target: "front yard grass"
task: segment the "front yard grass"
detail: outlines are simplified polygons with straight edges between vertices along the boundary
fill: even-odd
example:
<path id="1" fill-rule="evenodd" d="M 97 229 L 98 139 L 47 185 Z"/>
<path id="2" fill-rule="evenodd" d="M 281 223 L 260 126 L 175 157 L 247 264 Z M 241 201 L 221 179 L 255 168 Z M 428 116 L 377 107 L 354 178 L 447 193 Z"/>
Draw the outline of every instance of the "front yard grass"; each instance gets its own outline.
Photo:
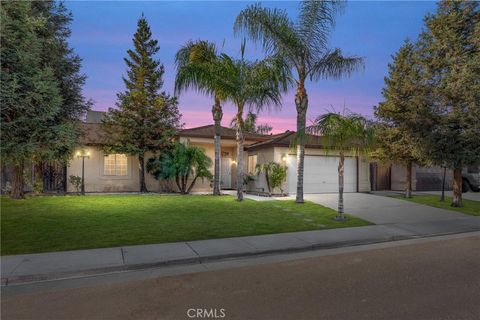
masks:
<path id="1" fill-rule="evenodd" d="M 5 255 L 119 246 L 243 236 L 370 225 L 369 222 L 350 216 L 348 222 L 337 222 L 332 219 L 336 214 L 334 210 L 309 202 L 299 206 L 292 201 L 268 201 L 258 202 L 247 199 L 239 203 L 231 196 L 222 196 L 218 197 L 193 195 L 189 196 L 165 195 L 93 195 L 91 196 L 54 196 L 34 197 L 24 200 L 1 199 L 1 254 Z"/>
<path id="2" fill-rule="evenodd" d="M 397 198 L 417 203 L 454 211 L 465 214 L 470 215 L 476 216 L 480 216 L 480 201 L 476 201 L 467 199 L 463 199 L 463 207 L 451 207 L 452 197 L 445 197 L 445 201 L 443 202 L 440 201 L 440 196 L 434 195 L 414 195 L 413 198 L 406 198 L 402 196 L 398 196 Z"/>

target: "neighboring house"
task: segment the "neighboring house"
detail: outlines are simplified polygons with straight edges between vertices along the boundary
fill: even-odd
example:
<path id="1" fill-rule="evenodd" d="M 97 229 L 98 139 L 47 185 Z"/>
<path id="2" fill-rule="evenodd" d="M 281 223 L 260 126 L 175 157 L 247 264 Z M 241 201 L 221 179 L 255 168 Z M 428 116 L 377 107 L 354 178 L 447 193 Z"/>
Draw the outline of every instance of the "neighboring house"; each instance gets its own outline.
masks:
<path id="1" fill-rule="evenodd" d="M 138 161 L 137 157 L 122 154 L 105 154 L 103 150 L 105 142 L 105 137 L 100 125 L 101 119 L 101 114 L 87 115 L 87 122 L 82 124 L 86 134 L 81 141 L 84 146 L 84 152 L 89 152 L 90 158 L 85 159 L 85 192 L 133 192 L 138 191 Z M 256 177 L 255 168 L 258 163 L 273 161 L 285 164 L 288 168 L 287 179 L 283 187 L 283 191 L 290 194 L 296 192 L 296 152 L 290 148 L 295 135 L 291 130 L 284 133 L 273 135 L 245 133 L 244 171 L 253 178 L 246 186 L 246 190 L 252 192 L 267 192 L 267 186 L 263 175 Z M 304 193 L 325 193 L 338 191 L 338 157 L 336 152 L 327 152 L 321 137 L 307 136 L 305 156 Z M 236 133 L 234 129 L 222 127 L 221 132 L 221 172 L 220 177 L 222 189 L 234 189 L 236 185 Z M 348 156 L 345 161 L 345 192 L 363 192 L 370 191 L 370 177 L 368 161 L 363 157 Z M 178 135 L 178 139 L 183 142 L 187 141 L 206 150 L 206 154 L 214 161 L 214 125 L 199 127 L 181 130 Z M 75 157 L 70 161 L 67 171 L 67 176 L 74 175 L 81 176 L 82 158 Z M 161 191 L 159 182 L 151 175 L 147 173 L 146 180 L 148 190 L 155 192 Z M 199 180 L 192 191 L 207 192 L 212 190 L 211 182 Z M 75 191 L 70 183 L 67 188 L 69 192 Z M 147 155 L 147 159 L 153 155 Z"/>
<path id="2" fill-rule="evenodd" d="M 371 189 L 376 191 L 385 190 L 401 191 L 405 190 L 406 178 L 406 170 L 405 166 L 394 164 L 387 164 L 371 163 L 371 179 L 372 184 Z M 415 191 L 439 191 L 442 187 L 442 181 L 444 172 L 443 168 L 437 166 L 427 167 L 422 167 L 414 165 L 412 169 L 412 189 Z M 469 190 L 478 191 L 480 183 L 480 170 L 479 166 L 471 166 L 463 170 L 463 190 Z M 445 190 L 452 190 L 453 171 L 448 169 L 445 176 Z"/>

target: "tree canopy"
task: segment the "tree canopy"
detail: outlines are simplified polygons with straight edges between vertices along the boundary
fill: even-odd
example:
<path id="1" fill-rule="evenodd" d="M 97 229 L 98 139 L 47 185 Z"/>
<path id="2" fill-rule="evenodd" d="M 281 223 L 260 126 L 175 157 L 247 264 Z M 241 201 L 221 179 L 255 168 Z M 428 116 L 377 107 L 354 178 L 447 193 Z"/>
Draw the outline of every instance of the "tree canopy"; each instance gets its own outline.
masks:
<path id="1" fill-rule="evenodd" d="M 117 109 L 110 108 L 104 120 L 103 126 L 106 131 L 110 133 L 109 150 L 138 156 L 140 164 L 139 172 L 141 192 L 146 192 L 144 158 L 148 151 L 157 152 L 171 145 L 173 136 L 182 125 L 180 121 L 181 116 L 179 112 L 177 99 L 164 92 L 160 92 L 163 82 L 164 66 L 155 57 L 159 50 L 158 41 L 153 39 L 147 20 L 142 16 L 138 21 L 137 30 L 134 36 L 134 48 L 127 51 L 128 57 L 124 59 L 128 68 L 127 75 L 123 80 L 126 87 L 124 91 L 117 94 Z"/>

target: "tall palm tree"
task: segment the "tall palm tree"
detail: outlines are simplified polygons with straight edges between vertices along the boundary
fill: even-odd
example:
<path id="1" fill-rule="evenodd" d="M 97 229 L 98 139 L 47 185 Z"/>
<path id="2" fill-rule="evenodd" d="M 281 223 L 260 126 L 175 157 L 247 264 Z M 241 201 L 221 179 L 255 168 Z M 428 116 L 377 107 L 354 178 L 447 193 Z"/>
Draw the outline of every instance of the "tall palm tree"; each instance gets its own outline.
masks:
<path id="1" fill-rule="evenodd" d="M 244 59 L 245 45 L 244 41 L 241 48 L 241 59 L 235 59 L 225 54 L 221 54 L 222 67 L 218 74 L 220 78 L 223 87 L 221 91 L 225 98 L 236 106 L 236 128 L 237 160 L 237 201 L 243 201 L 243 186 L 244 182 L 243 163 L 244 135 L 244 114 L 245 108 L 254 109 L 258 112 L 266 107 L 273 106 L 280 107 L 281 101 L 281 93 L 287 90 L 287 84 L 288 70 L 281 60 L 275 57 L 269 57 L 263 60 L 257 61 L 248 61 Z"/>
<path id="2" fill-rule="evenodd" d="M 343 2 L 337 1 L 325 1 L 305 1 L 300 4 L 298 21 L 294 21 L 289 18 L 285 10 L 265 8 L 258 4 L 251 5 L 239 13 L 234 26 L 235 33 L 245 32 L 254 42 L 260 42 L 267 54 L 281 56 L 290 67 L 297 72 L 294 81 L 296 85 L 295 101 L 297 113 L 297 184 L 296 203 L 303 203 L 303 182 L 306 117 L 308 105 L 308 97 L 305 85 L 305 80 L 317 81 L 323 78 L 332 78 L 337 79 L 345 75 L 349 76 L 358 68 L 363 65 L 363 59 L 357 56 L 345 57 L 339 48 L 332 49 L 327 46 L 328 35 L 334 26 L 336 14 L 343 9 Z"/>
<path id="3" fill-rule="evenodd" d="M 214 140 L 214 172 L 213 195 L 220 195 L 220 156 L 221 134 L 221 122 L 223 115 L 221 103 L 222 101 L 220 78 L 218 76 L 221 60 L 215 44 L 206 41 L 200 40 L 195 42 L 189 41 L 178 51 L 175 58 L 177 70 L 175 85 L 175 90 L 176 94 L 188 89 L 192 88 L 213 97 L 214 103 L 211 110 L 214 122 L 215 129 Z"/>
<path id="4" fill-rule="evenodd" d="M 343 197 L 344 183 L 344 167 L 345 153 L 347 152 L 351 155 L 359 156 L 360 154 L 367 155 L 373 149 L 375 141 L 375 133 L 374 126 L 366 119 L 358 114 L 350 113 L 344 115 L 331 112 L 316 118 L 313 124 L 307 128 L 307 132 L 320 135 L 325 139 L 325 146 L 327 153 L 330 150 L 336 150 L 339 155 L 338 176 L 339 186 L 338 213 L 336 220 L 345 221 L 344 210 L 344 201 Z"/>

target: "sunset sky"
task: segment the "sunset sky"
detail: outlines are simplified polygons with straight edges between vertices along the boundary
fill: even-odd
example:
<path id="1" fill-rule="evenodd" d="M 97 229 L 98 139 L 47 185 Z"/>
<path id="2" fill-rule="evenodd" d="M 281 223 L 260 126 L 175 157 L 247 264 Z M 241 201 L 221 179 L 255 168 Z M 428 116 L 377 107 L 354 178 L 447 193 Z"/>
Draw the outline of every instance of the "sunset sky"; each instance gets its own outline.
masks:
<path id="1" fill-rule="evenodd" d="M 66 2 L 74 17 L 70 42 L 83 61 L 83 71 L 88 77 L 83 94 L 94 101 L 93 110 L 105 110 L 115 106 L 116 93 L 123 90 L 122 76 L 126 70 L 123 59 L 126 55 L 126 50 L 132 47 L 132 37 L 136 29 L 137 20 L 143 12 L 149 22 L 155 39 L 159 40 L 160 50 L 157 57 L 165 65 L 164 90 L 173 94 L 173 88 L 175 75 L 174 54 L 187 41 L 201 39 L 216 42 L 226 53 L 239 57 L 241 39 L 233 36 L 233 23 L 239 11 L 251 2 L 216 2 L 212 1 L 180 2 L 106 2 Z M 337 25 L 330 36 L 330 47 L 340 47 L 346 55 L 353 54 L 365 57 L 365 70 L 360 71 L 350 78 L 337 81 L 325 80 L 308 84 L 309 101 L 308 122 L 328 109 L 342 110 L 344 105 L 352 111 L 372 116 L 374 106 L 382 99 L 381 94 L 388 63 L 406 38 L 415 39 L 422 29 L 424 16 L 429 12 L 433 13 L 436 6 L 434 2 L 386 2 L 348 2 L 345 12 L 337 18 Z M 211 99 L 193 91 L 182 94 L 179 99 L 179 107 L 187 127 L 211 124 Z M 274 127 L 274 132 L 280 132 L 288 129 L 295 130 L 295 108 L 292 88 L 284 97 L 281 111 L 264 111 L 259 116 L 259 123 L 267 122 Z M 286 9 L 292 18 L 296 19 L 298 2 L 264 2 L 264 6 L 273 6 Z M 262 58 L 262 52 L 251 43 L 247 43 L 247 59 Z M 223 125 L 228 125 L 234 113 L 233 105 L 225 104 Z"/>

